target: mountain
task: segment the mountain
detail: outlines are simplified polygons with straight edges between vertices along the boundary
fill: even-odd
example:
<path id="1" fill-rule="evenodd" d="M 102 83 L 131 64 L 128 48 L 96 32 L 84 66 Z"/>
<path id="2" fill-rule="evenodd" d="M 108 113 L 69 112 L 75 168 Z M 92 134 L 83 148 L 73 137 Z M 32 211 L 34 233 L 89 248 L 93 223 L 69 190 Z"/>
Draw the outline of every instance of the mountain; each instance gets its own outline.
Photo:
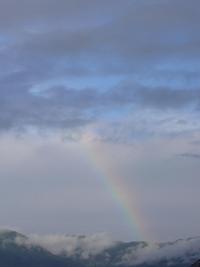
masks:
<path id="1" fill-rule="evenodd" d="M 174 267 L 188 267 L 200 257 L 200 238 L 181 239 L 170 243 L 165 243 L 149 244 L 145 242 L 113 242 L 108 245 L 96 236 L 95 238 L 90 238 L 82 236 L 62 236 L 60 241 L 58 235 L 54 240 L 53 245 L 58 247 L 54 251 L 50 243 L 53 239 L 52 235 L 47 241 L 40 238 L 31 238 L 14 231 L 0 231 L 0 266 L 3 267 L 126 267 L 130 266 L 145 267 L 165 267 L 169 266 Z"/>
<path id="2" fill-rule="evenodd" d="M 32 246 L 28 247 L 24 245 L 18 245 L 16 242 L 16 238 L 18 238 L 26 240 L 28 238 L 14 231 L 0 231 L 0 266 L 3 267 L 69 267 L 76 267 L 80 266 L 76 264 L 71 260 L 66 259 L 65 257 L 54 255 L 46 250 L 39 246 Z"/>

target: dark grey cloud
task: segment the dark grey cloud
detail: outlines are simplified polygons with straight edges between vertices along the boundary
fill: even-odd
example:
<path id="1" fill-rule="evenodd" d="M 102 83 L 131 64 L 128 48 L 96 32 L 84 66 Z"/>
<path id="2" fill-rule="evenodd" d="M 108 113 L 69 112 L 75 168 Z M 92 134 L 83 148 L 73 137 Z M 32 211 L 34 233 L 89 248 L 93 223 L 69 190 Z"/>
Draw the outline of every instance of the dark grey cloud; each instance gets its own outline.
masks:
<path id="1" fill-rule="evenodd" d="M 84 98 L 86 93 L 87 96 L 87 92 L 82 96 L 77 96 L 75 92 L 69 89 L 65 90 L 60 89 L 56 90 L 49 96 L 38 96 L 32 94 L 22 87 L 18 90 L 14 88 L 13 92 L 4 91 L 1 96 L 0 119 L 0 125 L 1 129 L 22 129 L 28 126 L 33 126 L 41 128 L 72 128 L 77 126 L 81 126 L 87 124 L 91 119 L 89 115 L 85 114 L 84 106 L 89 103 L 89 99 Z"/>
<path id="2" fill-rule="evenodd" d="M 200 102 L 200 91 L 198 88 L 194 89 L 184 89 L 174 90 L 169 87 L 165 88 L 157 87 L 147 87 L 141 86 L 137 84 L 128 84 L 124 83 L 121 85 L 112 92 L 113 93 L 112 97 L 115 101 L 121 103 L 130 103 L 139 104 L 145 107 L 150 107 L 160 109 L 178 109 L 188 107 L 192 107 L 199 108 Z"/>
<path id="3" fill-rule="evenodd" d="M 19 0 L 17 3 L 13 0 L 0 0 L 0 20 L 2 29 L 12 29 L 16 30 L 19 27 L 23 28 L 27 27 L 48 26 L 48 23 L 61 25 L 65 22 L 71 22 L 71 27 L 74 27 L 87 25 L 91 20 L 98 19 L 100 14 L 99 13 L 100 9 L 106 15 L 111 13 L 113 6 L 115 6 L 115 10 L 120 9 L 115 5 L 115 1 L 111 0 L 107 2 L 108 1 L 89 0 L 85 1 L 77 0 L 73 1 L 69 0 L 70 1 L 59 0 L 59 2 L 52 0 L 37 1 L 28 0 L 30 1 Z M 119 0 L 119 6 L 124 2 Z"/>
<path id="4" fill-rule="evenodd" d="M 190 142 L 191 145 L 198 146 L 200 145 L 200 140 L 194 140 Z"/>
<path id="5" fill-rule="evenodd" d="M 200 154 L 194 153 L 183 153 L 179 155 L 182 157 L 194 159 L 200 159 Z"/>
<path id="6" fill-rule="evenodd" d="M 108 1 L 108 4 L 95 2 L 90 6 L 91 1 L 86 1 L 90 7 L 90 12 L 84 9 L 80 12 L 82 4 L 78 3 L 76 8 L 79 12 L 72 12 L 78 21 L 85 22 L 81 14 L 92 16 L 89 27 L 74 29 L 73 26 L 76 22 L 70 22 L 70 16 L 62 14 L 61 7 L 65 10 L 71 10 L 62 6 L 62 2 L 58 5 L 62 21 L 62 27 L 52 19 L 51 14 L 52 10 L 50 9 L 46 24 L 50 21 L 50 25 L 53 24 L 53 28 L 44 27 L 43 31 L 30 31 L 22 36 L 20 47 L 24 51 L 48 56 L 76 57 L 81 55 L 92 60 L 99 59 L 98 65 L 103 64 L 103 67 L 107 64 L 111 65 L 114 59 L 116 69 L 118 64 L 121 69 L 128 65 L 129 67 L 129 72 L 133 72 L 136 68 L 140 67 L 144 68 L 143 64 L 160 63 L 161 60 L 190 60 L 199 55 L 199 41 L 198 30 L 199 18 L 198 14 L 199 4 L 196 0 L 191 3 L 184 1 L 154 1 L 150 1 L 133 1 L 130 5 L 130 1 L 120 2 L 116 6 L 112 1 Z M 108 12 L 106 14 L 100 13 L 106 8 L 114 7 L 113 15 Z M 90 14 L 98 13 L 102 23 L 97 23 L 97 19 Z M 69 7 L 74 6 L 69 0 L 68 3 Z M 119 7 L 123 8 L 120 14 L 118 10 Z M 70 23 L 71 27 L 66 26 Z"/>
<path id="7" fill-rule="evenodd" d="M 159 110 L 191 108 L 198 110 L 200 105 L 200 84 L 199 77 L 200 67 L 198 63 L 200 37 L 198 33 L 198 27 L 200 20 L 198 12 L 200 5 L 198 0 L 184 1 L 179 0 L 171 1 L 162 0 L 138 1 L 102 1 L 82 0 L 68 1 L 60 0 L 28 1 L 0 0 L 0 59 L 1 63 L 0 82 L 0 129 L 23 128 L 27 126 L 61 128 L 71 128 L 86 125 L 100 117 L 115 113 L 130 107 L 155 108 Z M 38 94 L 30 92 L 33 88 L 37 88 Z M 108 83 L 108 78 L 113 80 L 114 86 Z M 80 86 L 69 86 L 72 81 Z M 90 85 L 92 79 L 96 81 L 94 86 Z M 82 84 L 82 79 L 88 80 Z M 121 80 L 122 82 L 116 85 Z"/>
<path id="8" fill-rule="evenodd" d="M 103 116 L 107 116 L 114 111 L 119 112 L 125 111 L 127 107 L 149 109 L 149 108 L 162 111 L 163 109 L 176 110 L 184 109 L 190 107 L 196 110 L 200 104 L 200 90 L 176 90 L 155 88 L 151 89 L 132 85 L 123 85 L 106 91 L 102 91 L 95 88 L 76 89 L 64 86 L 54 86 L 41 91 L 37 91 L 31 90 L 31 86 L 30 81 L 21 80 L 21 74 L 15 74 L 12 77 L 2 80 L 2 85 L 0 103 L 0 127 L 2 130 L 7 129 L 24 129 L 29 126 L 40 128 L 65 128 L 67 129 L 86 125 L 99 119 Z"/>
<path id="9" fill-rule="evenodd" d="M 19 59 L 21 59 L 27 63 L 31 61 L 39 63 L 41 60 L 54 61 L 54 66 L 60 62 L 61 58 L 66 62 L 86 60 L 87 64 L 84 64 L 86 68 L 88 63 L 97 67 L 99 72 L 126 72 L 132 73 L 142 69 L 149 68 L 149 65 L 159 64 L 163 61 L 169 62 L 176 65 L 176 60 L 184 62 L 195 60 L 199 54 L 199 37 L 198 32 L 199 18 L 197 10 L 199 9 L 199 2 L 195 0 L 191 2 L 178 0 L 174 1 L 157 1 L 153 0 L 149 1 L 118 1 L 117 6 L 115 1 L 84 1 L 84 5 L 81 1 L 59 1 L 59 3 L 52 0 L 41 3 L 30 1 L 28 2 L 20 1 L 16 7 L 14 1 L 10 1 L 10 6 L 1 1 L 3 13 L 10 15 L 9 6 L 16 13 L 16 17 L 12 13 L 9 20 L 15 27 L 14 35 L 9 35 L 9 30 L 7 33 L 12 40 L 11 48 L 17 50 Z M 18 25 L 15 17 L 19 18 L 25 17 L 22 25 Z M 6 20 L 4 15 L 2 19 Z"/>

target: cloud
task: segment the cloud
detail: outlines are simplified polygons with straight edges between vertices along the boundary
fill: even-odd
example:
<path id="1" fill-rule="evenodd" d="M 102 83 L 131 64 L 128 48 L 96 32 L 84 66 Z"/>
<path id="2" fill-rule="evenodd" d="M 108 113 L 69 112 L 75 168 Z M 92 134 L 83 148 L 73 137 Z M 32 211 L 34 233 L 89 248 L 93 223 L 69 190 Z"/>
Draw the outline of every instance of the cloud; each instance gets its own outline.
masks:
<path id="1" fill-rule="evenodd" d="M 78 256 L 84 259 L 97 255 L 101 253 L 105 250 L 113 246 L 115 244 L 108 235 L 103 233 L 96 234 L 89 236 L 78 236 L 56 235 L 48 235 L 44 236 L 34 235 L 29 236 L 28 239 L 20 238 L 22 237 L 17 237 L 16 240 L 17 244 L 22 245 L 31 246 L 35 245 L 40 246 L 54 254 L 59 254 L 63 253 L 67 255 L 72 257 L 74 256 Z"/>
<path id="2" fill-rule="evenodd" d="M 151 0 L 147 3 L 146 1 L 119 1 L 117 6 L 113 0 L 107 2 L 103 1 L 100 2 L 96 1 L 87 0 L 84 5 L 78 0 L 75 5 L 73 1 L 60 1 L 58 5 L 54 0 L 41 3 L 30 1 L 29 5 L 21 0 L 17 6 L 12 0 L 8 5 L 1 1 L 3 13 L 11 16 L 9 21 L 14 27 L 21 19 L 27 30 L 28 29 L 34 28 L 22 39 L 23 47 L 30 55 L 35 52 L 53 57 L 54 53 L 57 55 L 68 56 L 72 55 L 76 57 L 81 54 L 88 56 L 100 58 L 103 53 L 110 56 L 104 60 L 109 62 L 114 57 L 120 59 L 122 63 L 126 61 L 132 67 L 131 61 L 135 59 L 135 63 L 139 61 L 148 62 L 154 60 L 159 60 L 159 57 L 183 56 L 186 51 L 185 56 L 190 56 L 200 51 L 197 45 L 199 40 L 196 34 L 199 20 L 198 13 L 199 3 L 195 0 L 190 4 L 186 1 L 159 1 Z M 9 10 L 11 5 L 15 10 L 15 17 Z M 6 21 L 9 19 L 2 15 L 2 20 Z M 104 11 L 104 17 L 103 19 L 100 10 Z"/>
<path id="3" fill-rule="evenodd" d="M 199 17 L 199 1 L 193 0 L 189 2 L 184 0 L 167 1 L 163 0 L 137 1 L 118 1 L 117 6 L 115 1 L 97 1 L 85 0 L 67 1 L 61 0 L 58 4 L 55 0 L 29 1 L 19 0 L 17 4 L 14 0 L 0 0 L 0 23 L 2 31 L 0 38 L 0 59 L 3 67 L 0 77 L 0 127 L 2 131 L 13 130 L 24 131 L 28 128 L 41 129 L 49 131 L 60 130 L 72 131 L 79 129 L 87 131 L 87 127 L 93 125 L 108 125 L 107 121 L 111 122 L 110 131 L 119 124 L 119 131 L 122 132 L 122 119 L 128 124 L 126 118 L 138 113 L 137 120 L 130 119 L 129 127 L 134 130 L 132 125 L 138 128 L 138 122 L 143 120 L 139 117 L 142 109 L 151 111 L 155 109 L 158 113 L 164 110 L 191 110 L 195 113 L 199 113 L 200 101 L 200 82 L 199 77 L 200 67 L 197 60 L 200 50 L 198 33 Z"/>
<path id="4" fill-rule="evenodd" d="M 84 92 L 77 92 L 71 89 L 65 89 L 59 88 L 56 90 L 54 90 L 48 94 L 42 96 L 33 94 L 24 87 L 18 88 L 9 88 L 7 87 L 1 90 L 1 105 L 0 109 L 1 113 L 0 118 L 0 127 L 2 130 L 11 129 L 21 129 L 32 126 L 32 127 L 45 128 L 45 127 L 54 129 L 55 128 L 71 128 L 89 123 L 90 119 L 91 119 L 89 115 L 85 114 L 85 107 L 87 104 L 90 105 L 90 100 L 91 99 L 87 98 L 88 92 L 86 89 Z M 90 96 L 92 99 L 92 91 Z"/>
<path id="5" fill-rule="evenodd" d="M 0 131 L 19 131 L 23 132 L 29 130 L 40 130 L 48 132 L 57 130 L 66 132 L 65 136 L 69 138 L 74 136 L 79 139 L 83 136 L 87 136 L 88 130 L 96 139 L 118 142 L 128 142 L 138 137 L 145 137 L 157 135 L 168 135 L 181 134 L 199 130 L 198 115 L 199 98 L 200 92 L 198 89 L 192 90 L 153 89 L 139 87 L 123 84 L 106 91 L 102 91 L 96 88 L 88 88 L 78 89 L 65 86 L 56 86 L 48 87 L 44 90 L 39 90 L 40 87 L 34 87 L 30 89 L 23 84 L 16 86 L 13 81 L 4 82 L 3 89 L 0 90 Z"/>
<path id="6" fill-rule="evenodd" d="M 173 89 L 170 86 L 165 88 L 153 86 L 142 86 L 138 84 L 121 83 L 116 89 L 112 91 L 112 99 L 117 102 L 121 104 L 130 104 L 139 105 L 145 108 L 152 108 L 161 110 L 166 109 L 180 109 L 185 108 L 192 107 L 197 109 L 200 105 L 200 91 L 198 88 L 194 89 Z"/>
<path id="7" fill-rule="evenodd" d="M 58 4 L 55 0 L 44 0 L 41 4 L 39 0 L 34 1 L 30 0 L 28 4 L 25 0 L 19 0 L 18 4 L 13 0 L 0 0 L 0 15 L 1 29 L 9 31 L 10 30 L 18 31 L 20 27 L 22 31 L 25 29 L 33 29 L 33 30 L 39 26 L 43 27 L 54 24 L 63 25 L 66 21 L 70 23 L 71 27 L 82 27 L 95 18 L 99 16 L 98 11 L 101 7 L 106 13 L 106 9 L 110 10 L 112 5 L 114 4 L 114 1 L 110 0 L 108 4 L 105 0 L 100 2 L 95 0 L 95 1 L 88 0 L 83 4 L 81 0 L 69 1 L 60 0 Z M 81 21 L 84 23 L 81 25 Z"/>
<path id="8" fill-rule="evenodd" d="M 122 264 L 133 266 L 143 264 L 151 264 L 163 261 L 169 264 L 175 262 L 185 263 L 189 264 L 191 262 L 196 260 L 199 256 L 200 238 L 195 238 L 181 239 L 174 242 L 164 243 L 143 243 L 145 242 L 131 243 L 115 242 L 106 234 L 96 234 L 89 236 L 78 236 L 56 235 L 38 236 L 40 235 L 31 235 L 26 238 L 22 236 L 16 236 L 15 242 L 19 245 L 24 245 L 28 247 L 35 246 L 40 246 L 45 249 L 56 255 L 63 254 L 69 257 L 79 257 L 83 259 L 88 259 L 97 256 L 103 252 L 106 252 L 107 257 L 113 260 L 113 262 L 117 262 L 118 265 Z M 116 255 L 110 254 L 109 249 L 115 247 Z M 121 250 L 123 244 L 127 246 Z"/>
<path id="9" fill-rule="evenodd" d="M 183 153 L 179 155 L 182 157 L 194 159 L 200 159 L 200 154 L 194 153 Z"/>
<path id="10" fill-rule="evenodd" d="M 192 239 L 180 240 L 179 240 L 173 243 L 159 244 L 152 244 L 145 246 L 138 246 L 137 248 L 133 247 L 134 248 L 128 248 L 129 252 L 122 256 L 122 262 L 131 265 L 137 265 L 146 263 L 151 264 L 162 261 L 167 261 L 169 265 L 174 261 L 177 261 L 181 263 L 185 263 L 190 264 L 190 262 L 194 261 L 199 258 L 200 238 L 190 238 Z"/>
<path id="11" fill-rule="evenodd" d="M 10 54 L 14 56 L 14 63 L 37 72 L 49 72 L 56 69 L 59 73 L 64 71 L 66 66 L 82 64 L 85 69 L 91 68 L 96 69 L 98 73 L 126 73 L 133 74 L 142 71 L 142 73 L 149 71 L 149 67 L 153 67 L 165 63 L 176 65 L 181 61 L 182 65 L 191 61 L 195 61 L 195 57 L 199 54 L 199 39 L 197 34 L 199 22 L 199 15 L 197 11 L 200 3 L 196 0 L 190 2 L 177 0 L 173 1 L 157 0 L 143 1 L 118 1 L 117 6 L 114 0 L 104 1 L 96 1 L 86 0 L 83 4 L 80 0 L 72 1 L 64 1 L 62 0 L 58 3 L 54 0 L 39 2 L 41 1 L 29 1 L 29 3 L 21 0 L 17 4 L 12 0 L 7 1 L 0 0 L 0 8 L 1 26 L 4 29 L 2 42 L 5 49 L 6 57 L 11 59 Z M 43 66 L 47 64 L 48 68 L 43 69 Z M 37 69 L 33 67 L 37 65 Z M 178 60 L 177 64 L 174 61 Z"/>

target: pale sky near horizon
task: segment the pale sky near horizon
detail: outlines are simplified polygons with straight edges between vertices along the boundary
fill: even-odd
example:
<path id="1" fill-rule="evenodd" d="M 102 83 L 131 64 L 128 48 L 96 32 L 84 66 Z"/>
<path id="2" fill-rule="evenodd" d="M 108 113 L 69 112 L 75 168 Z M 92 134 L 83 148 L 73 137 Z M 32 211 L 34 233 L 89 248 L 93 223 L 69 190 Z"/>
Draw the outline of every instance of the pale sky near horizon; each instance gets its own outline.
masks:
<path id="1" fill-rule="evenodd" d="M 0 228 L 15 228 L 22 232 L 46 234 L 50 233 L 89 234 L 104 232 L 111 234 L 114 239 L 127 240 L 138 240 L 150 238 L 163 241 L 199 235 L 200 215 L 199 211 L 200 163 L 200 36 L 199 32 L 200 16 L 200 2 L 196 0 L 62 0 L 0 0 L 0 215 Z"/>

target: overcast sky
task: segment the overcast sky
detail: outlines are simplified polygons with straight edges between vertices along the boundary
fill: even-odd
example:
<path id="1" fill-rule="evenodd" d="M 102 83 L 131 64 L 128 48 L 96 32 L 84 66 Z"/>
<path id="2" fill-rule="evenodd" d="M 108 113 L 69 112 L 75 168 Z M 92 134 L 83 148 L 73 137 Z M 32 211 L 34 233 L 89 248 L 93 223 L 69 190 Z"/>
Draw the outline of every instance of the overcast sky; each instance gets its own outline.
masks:
<path id="1" fill-rule="evenodd" d="M 3 229 L 13 227 L 25 233 L 42 233 L 93 234 L 97 232 L 108 232 L 116 239 L 130 240 L 147 238 L 148 234 L 156 240 L 166 240 L 199 235 L 200 215 L 199 211 L 200 163 L 200 36 L 199 32 L 200 18 L 200 0 L 194 0 L 24 0 L 0 0 L 0 214 L 0 224 Z M 115 199 L 110 192 L 115 189 L 115 176 L 109 177 L 110 170 L 118 176 L 118 183 L 122 185 L 121 192 Z M 123 206 L 123 197 L 128 193 L 124 188 L 129 188 L 129 203 L 135 210 Z M 131 224 L 127 217 L 125 209 L 134 215 Z"/>

